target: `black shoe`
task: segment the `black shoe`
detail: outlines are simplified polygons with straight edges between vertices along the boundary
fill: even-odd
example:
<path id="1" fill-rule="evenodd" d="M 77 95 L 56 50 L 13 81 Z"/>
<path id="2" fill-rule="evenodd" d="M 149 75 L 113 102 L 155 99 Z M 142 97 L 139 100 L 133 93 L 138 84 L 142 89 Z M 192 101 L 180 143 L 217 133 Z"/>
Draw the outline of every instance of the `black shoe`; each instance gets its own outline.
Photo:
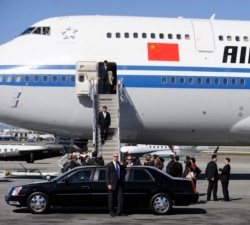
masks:
<path id="1" fill-rule="evenodd" d="M 110 216 L 113 217 L 117 216 L 116 215 L 114 212 L 110 212 Z"/>
<path id="2" fill-rule="evenodd" d="M 101 142 L 103 146 L 104 142 L 105 143 L 103 139 Z"/>
<path id="3" fill-rule="evenodd" d="M 219 200 L 216 198 L 212 200 L 217 201 Z"/>

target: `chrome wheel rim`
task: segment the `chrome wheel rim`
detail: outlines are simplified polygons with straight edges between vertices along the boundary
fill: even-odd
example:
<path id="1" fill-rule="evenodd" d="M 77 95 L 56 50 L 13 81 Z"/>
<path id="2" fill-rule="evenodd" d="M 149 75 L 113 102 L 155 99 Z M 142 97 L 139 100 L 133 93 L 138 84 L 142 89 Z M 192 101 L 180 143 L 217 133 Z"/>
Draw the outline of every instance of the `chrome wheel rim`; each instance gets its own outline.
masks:
<path id="1" fill-rule="evenodd" d="M 164 196 L 158 196 L 154 199 L 153 206 L 155 210 L 156 211 L 160 213 L 163 213 L 167 212 L 170 206 L 168 199 Z"/>
<path id="2" fill-rule="evenodd" d="M 43 211 L 46 207 L 46 200 L 43 196 L 39 195 L 35 195 L 31 198 L 30 203 L 30 207 L 36 212 Z"/>

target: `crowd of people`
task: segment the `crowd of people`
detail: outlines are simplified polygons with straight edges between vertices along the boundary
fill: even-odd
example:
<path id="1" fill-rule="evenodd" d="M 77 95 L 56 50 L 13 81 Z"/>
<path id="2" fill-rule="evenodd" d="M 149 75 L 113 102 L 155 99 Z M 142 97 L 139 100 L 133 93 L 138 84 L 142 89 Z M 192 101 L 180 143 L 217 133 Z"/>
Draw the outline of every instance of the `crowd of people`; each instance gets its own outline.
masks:
<path id="1" fill-rule="evenodd" d="M 121 161 L 118 161 L 119 156 L 116 151 L 113 156 L 113 160 L 106 165 L 106 179 L 108 191 L 110 216 L 116 216 L 123 215 L 123 199 L 122 195 L 123 191 L 123 184 L 125 177 L 126 172 L 125 168 L 141 165 L 149 166 L 153 166 L 163 171 L 164 165 L 164 159 L 156 155 L 146 154 L 142 163 L 139 157 L 134 157 L 133 155 L 127 154 L 123 156 Z M 221 180 L 222 190 L 224 201 L 229 201 L 229 193 L 228 189 L 230 174 L 231 167 L 230 166 L 230 158 L 224 158 L 224 164 L 225 164 L 223 168 L 218 167 L 217 162 L 217 155 L 213 154 L 205 169 L 205 178 L 208 182 L 207 193 L 207 201 L 211 201 L 211 196 L 213 193 L 213 200 L 216 201 L 218 200 L 217 195 L 218 185 L 218 181 Z M 169 155 L 169 161 L 166 166 L 166 173 L 174 177 L 187 178 L 192 180 L 195 186 L 198 178 L 202 171 L 197 164 L 195 158 L 187 156 L 184 162 L 184 166 L 179 160 L 179 155 Z M 93 165 L 99 165 L 104 166 L 104 162 L 103 158 L 101 154 L 95 151 L 90 155 L 86 155 L 80 154 L 78 157 L 74 152 L 71 156 L 71 160 L 67 161 L 67 168 L 64 172 L 78 166 L 82 165 L 86 166 Z M 118 202 L 117 212 L 114 214 L 113 201 L 115 198 Z M 219 177 L 219 172 L 221 173 Z M 114 181 L 114 176 L 116 178 Z"/>

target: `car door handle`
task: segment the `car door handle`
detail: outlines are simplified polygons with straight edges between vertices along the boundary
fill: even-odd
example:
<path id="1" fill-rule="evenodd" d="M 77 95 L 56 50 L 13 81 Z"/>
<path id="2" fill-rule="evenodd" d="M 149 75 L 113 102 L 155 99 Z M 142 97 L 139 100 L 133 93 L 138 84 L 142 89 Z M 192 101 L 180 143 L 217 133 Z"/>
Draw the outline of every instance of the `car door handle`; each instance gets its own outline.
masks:
<path id="1" fill-rule="evenodd" d="M 83 189 L 89 189 L 89 186 L 82 186 Z"/>

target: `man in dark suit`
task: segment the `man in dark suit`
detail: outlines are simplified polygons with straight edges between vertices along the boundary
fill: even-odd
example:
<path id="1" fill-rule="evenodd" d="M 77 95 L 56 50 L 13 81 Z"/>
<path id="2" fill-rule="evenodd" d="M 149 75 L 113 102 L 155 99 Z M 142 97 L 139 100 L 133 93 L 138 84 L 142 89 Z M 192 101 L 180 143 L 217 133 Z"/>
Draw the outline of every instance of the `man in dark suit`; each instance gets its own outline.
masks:
<path id="1" fill-rule="evenodd" d="M 228 188 L 230 175 L 231 167 L 229 163 L 230 163 L 230 158 L 225 158 L 224 160 L 224 164 L 225 164 L 223 168 L 219 168 L 219 171 L 221 171 L 221 175 L 220 178 L 222 186 L 223 195 L 224 197 L 224 201 L 229 201 L 229 193 Z"/>
<path id="2" fill-rule="evenodd" d="M 111 117 L 109 112 L 107 112 L 107 106 L 103 106 L 103 108 L 101 112 L 99 112 L 98 117 L 98 124 L 100 127 L 101 135 L 101 139 L 103 145 L 104 143 L 104 141 L 108 139 L 107 138 L 109 127 L 111 123 Z"/>
<path id="3" fill-rule="evenodd" d="M 118 161 L 118 154 L 116 151 L 113 155 L 113 160 L 109 163 L 107 164 L 106 169 L 106 182 L 108 190 L 108 205 L 110 214 L 112 217 L 117 216 L 121 216 L 125 215 L 123 212 L 123 188 L 125 179 L 126 169 L 125 171 L 125 166 L 120 164 Z M 115 215 L 114 208 L 114 199 L 117 203 L 117 210 Z"/>
<path id="4" fill-rule="evenodd" d="M 211 194 L 213 190 L 213 197 L 214 201 L 215 201 L 219 200 L 217 198 L 218 180 L 218 169 L 216 161 L 217 161 L 217 155 L 213 154 L 212 156 L 212 160 L 208 163 L 205 172 L 205 177 L 208 181 L 207 197 L 207 201 L 210 201 L 211 197 Z"/>
<path id="5" fill-rule="evenodd" d="M 99 94 L 105 94 L 110 93 L 109 77 L 108 72 L 109 68 L 108 67 L 108 63 L 106 59 L 103 63 L 100 63 L 99 70 Z"/>

